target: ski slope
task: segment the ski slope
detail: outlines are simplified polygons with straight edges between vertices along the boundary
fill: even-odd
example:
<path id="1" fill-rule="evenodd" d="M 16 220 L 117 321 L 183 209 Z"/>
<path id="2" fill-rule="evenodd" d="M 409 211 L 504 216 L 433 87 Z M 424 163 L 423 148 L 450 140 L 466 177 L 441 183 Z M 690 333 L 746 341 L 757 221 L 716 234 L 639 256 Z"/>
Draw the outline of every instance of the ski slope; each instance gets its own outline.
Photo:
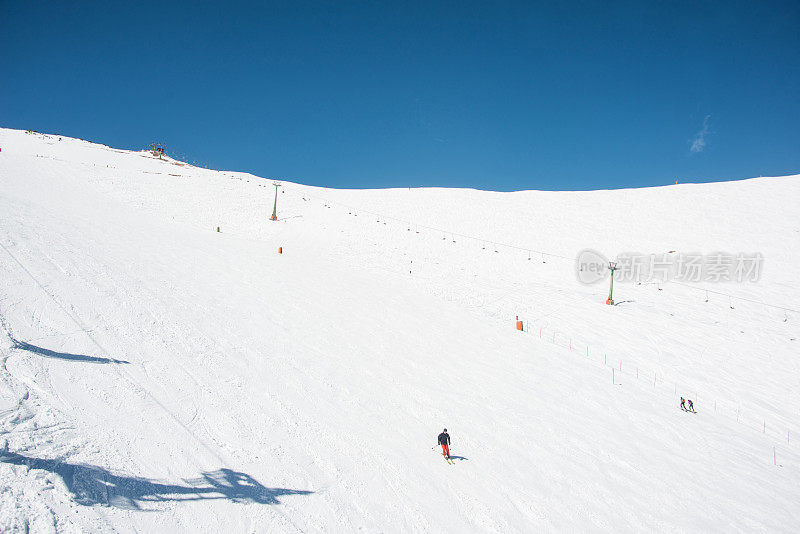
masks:
<path id="1" fill-rule="evenodd" d="M 269 222 L 275 189 L 271 181 L 244 173 L 213 171 L 65 137 L 0 128 L 0 532 L 447 532 L 797 532 L 800 528 L 800 363 L 798 356 L 800 233 L 800 176 L 617 191 L 504 193 L 447 189 L 333 190 L 284 182 L 278 192 L 278 221 Z M 574 258 L 585 247 L 612 257 L 621 252 L 760 252 L 765 260 L 760 281 L 740 284 L 616 284 L 616 306 L 605 306 L 608 284 L 582 285 L 576 279 Z M 444 426 L 450 431 L 455 465 L 447 464 L 433 445 Z M 680 395 L 695 400 L 696 415 L 678 410 Z M 524 321 L 525 332 L 515 330 L 515 315 Z"/>

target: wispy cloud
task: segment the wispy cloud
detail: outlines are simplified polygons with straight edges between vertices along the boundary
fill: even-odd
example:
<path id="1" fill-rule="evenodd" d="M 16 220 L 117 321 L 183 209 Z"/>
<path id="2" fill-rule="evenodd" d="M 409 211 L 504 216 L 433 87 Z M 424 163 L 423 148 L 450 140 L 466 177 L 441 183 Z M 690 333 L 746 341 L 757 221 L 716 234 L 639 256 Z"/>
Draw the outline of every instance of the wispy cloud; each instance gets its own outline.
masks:
<path id="1" fill-rule="evenodd" d="M 700 131 L 697 132 L 691 141 L 690 150 L 693 153 L 700 153 L 705 149 L 706 145 L 706 137 L 710 132 L 709 123 L 711 115 L 706 115 L 703 121 L 703 125 Z"/>

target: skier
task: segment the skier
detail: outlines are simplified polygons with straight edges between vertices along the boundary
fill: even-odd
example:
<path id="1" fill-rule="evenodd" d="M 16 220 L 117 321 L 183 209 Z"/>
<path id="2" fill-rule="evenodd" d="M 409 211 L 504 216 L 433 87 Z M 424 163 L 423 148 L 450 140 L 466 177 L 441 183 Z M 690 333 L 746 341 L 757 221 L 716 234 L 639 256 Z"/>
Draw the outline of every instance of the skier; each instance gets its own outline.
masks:
<path id="1" fill-rule="evenodd" d="M 681 408 L 683 411 L 687 411 L 687 409 L 685 404 L 685 400 L 682 396 L 680 399 L 681 402 L 680 403 Z"/>
<path id="2" fill-rule="evenodd" d="M 695 411 L 693 407 L 693 402 L 690 400 L 688 400 L 688 411 L 694 412 Z"/>
<path id="3" fill-rule="evenodd" d="M 450 437 L 448 433 L 446 427 L 438 437 L 438 443 L 442 446 L 443 454 L 448 460 L 450 457 L 449 447 L 450 441 Z"/>

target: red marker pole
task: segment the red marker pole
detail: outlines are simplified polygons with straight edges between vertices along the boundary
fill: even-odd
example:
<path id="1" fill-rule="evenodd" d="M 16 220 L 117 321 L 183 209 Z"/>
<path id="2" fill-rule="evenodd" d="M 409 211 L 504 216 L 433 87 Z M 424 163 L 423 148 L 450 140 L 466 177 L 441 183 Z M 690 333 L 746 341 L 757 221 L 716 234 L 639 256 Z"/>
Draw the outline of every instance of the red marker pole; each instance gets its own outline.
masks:
<path id="1" fill-rule="evenodd" d="M 616 385 L 615 384 L 615 378 L 614 373 L 615 371 L 613 367 L 612 369 L 612 384 Z"/>

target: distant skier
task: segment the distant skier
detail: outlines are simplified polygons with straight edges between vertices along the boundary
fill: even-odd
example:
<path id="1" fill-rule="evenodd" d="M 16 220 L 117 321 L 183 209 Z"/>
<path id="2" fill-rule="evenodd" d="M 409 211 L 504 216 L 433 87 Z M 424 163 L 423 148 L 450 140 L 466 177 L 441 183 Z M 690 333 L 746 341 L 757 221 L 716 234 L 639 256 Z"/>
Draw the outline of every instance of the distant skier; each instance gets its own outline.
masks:
<path id="1" fill-rule="evenodd" d="M 693 407 L 693 402 L 690 400 L 688 400 L 688 411 L 695 412 L 694 408 Z"/>
<path id="2" fill-rule="evenodd" d="M 438 437 L 438 443 L 442 446 L 443 454 L 448 460 L 450 457 L 449 447 L 450 443 L 450 437 L 448 433 L 446 427 Z"/>
<path id="3" fill-rule="evenodd" d="M 681 408 L 683 411 L 687 411 L 687 409 L 685 404 L 685 400 L 682 396 L 680 399 L 680 404 Z"/>

